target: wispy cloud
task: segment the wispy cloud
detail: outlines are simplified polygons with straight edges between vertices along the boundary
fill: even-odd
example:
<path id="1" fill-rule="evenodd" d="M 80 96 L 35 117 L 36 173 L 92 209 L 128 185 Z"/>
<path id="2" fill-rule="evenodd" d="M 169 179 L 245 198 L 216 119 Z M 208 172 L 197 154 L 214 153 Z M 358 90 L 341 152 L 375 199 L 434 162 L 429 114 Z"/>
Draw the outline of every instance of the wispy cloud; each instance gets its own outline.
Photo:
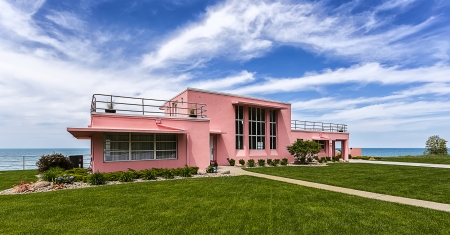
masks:
<path id="1" fill-rule="evenodd" d="M 194 22 L 182 28 L 176 33 L 164 39 L 157 50 L 144 55 L 142 65 L 151 69 L 162 68 L 170 66 L 183 67 L 187 69 L 203 65 L 213 58 L 222 57 L 234 60 L 246 60 L 262 56 L 276 46 L 287 45 L 298 47 L 318 53 L 325 53 L 358 62 L 382 61 L 415 62 L 422 56 L 430 57 L 441 52 L 437 46 L 441 40 L 448 41 L 449 28 L 440 29 L 441 33 L 437 37 L 424 37 L 417 34 L 432 26 L 436 22 L 435 16 L 416 24 L 394 25 L 390 20 L 377 15 L 381 11 L 403 8 L 415 1 L 405 0 L 387 1 L 369 11 L 354 15 L 349 12 L 359 4 L 346 5 L 331 12 L 323 2 L 307 3 L 253 1 L 236 1 L 232 0 L 209 8 L 200 22 Z M 424 44 L 428 45 L 427 49 L 418 46 Z"/>

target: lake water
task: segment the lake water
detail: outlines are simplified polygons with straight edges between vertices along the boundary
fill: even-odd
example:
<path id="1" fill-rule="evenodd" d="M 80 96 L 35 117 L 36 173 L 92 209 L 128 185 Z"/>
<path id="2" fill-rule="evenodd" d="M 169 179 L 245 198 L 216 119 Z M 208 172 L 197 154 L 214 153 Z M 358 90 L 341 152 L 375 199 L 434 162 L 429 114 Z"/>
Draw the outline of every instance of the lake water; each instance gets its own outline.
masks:
<path id="1" fill-rule="evenodd" d="M 83 163 L 84 167 L 89 167 L 90 163 L 90 148 L 23 148 L 21 149 L 0 149 L 0 170 L 22 170 L 25 164 L 25 169 L 36 169 L 36 163 L 41 156 L 54 153 L 60 153 L 66 156 L 73 155 L 85 155 Z"/>
<path id="2" fill-rule="evenodd" d="M 25 148 L 23 149 L 0 149 L 0 170 L 19 170 L 23 168 L 23 160 L 25 160 L 25 169 L 35 169 L 36 167 L 35 162 L 43 155 L 55 153 L 61 153 L 66 156 L 71 155 L 85 155 L 84 160 L 84 167 L 88 167 L 90 163 L 90 148 L 38 148 L 34 149 L 30 148 Z M 390 157 L 394 156 L 415 155 L 422 155 L 424 151 L 424 148 L 362 148 L 362 156 L 371 156 Z"/>

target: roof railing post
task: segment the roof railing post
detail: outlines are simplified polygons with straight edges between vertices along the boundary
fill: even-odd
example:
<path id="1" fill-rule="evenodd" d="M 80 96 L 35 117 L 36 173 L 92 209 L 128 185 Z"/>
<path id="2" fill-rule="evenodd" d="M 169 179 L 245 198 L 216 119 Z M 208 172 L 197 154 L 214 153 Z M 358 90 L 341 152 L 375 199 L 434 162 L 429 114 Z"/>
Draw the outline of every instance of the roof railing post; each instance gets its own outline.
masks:
<path id="1" fill-rule="evenodd" d="M 144 106 L 145 108 L 144 102 L 144 98 L 140 99 L 142 100 L 142 114 L 145 115 L 145 113 Z"/>

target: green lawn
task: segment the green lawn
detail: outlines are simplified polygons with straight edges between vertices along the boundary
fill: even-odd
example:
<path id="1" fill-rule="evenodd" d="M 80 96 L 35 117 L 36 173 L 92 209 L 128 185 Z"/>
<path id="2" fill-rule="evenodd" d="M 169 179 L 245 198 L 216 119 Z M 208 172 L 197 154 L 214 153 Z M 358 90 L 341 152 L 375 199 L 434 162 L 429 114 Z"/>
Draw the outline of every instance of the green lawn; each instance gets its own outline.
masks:
<path id="1" fill-rule="evenodd" d="M 0 234 L 446 234 L 450 226 L 449 213 L 404 205 L 363 198 L 248 176 L 237 177 L 191 179 L 128 184 L 23 195 L 0 196 Z"/>
<path id="2" fill-rule="evenodd" d="M 22 181 L 32 181 L 36 183 L 37 179 L 36 175 L 38 174 L 36 170 L 16 170 L 14 171 L 0 171 L 0 191 L 4 190 L 5 189 L 12 188 L 13 185 L 17 185 Z"/>
<path id="3" fill-rule="evenodd" d="M 426 155 L 422 156 L 408 156 L 390 157 L 386 157 L 382 158 L 382 161 L 388 161 L 407 162 L 420 163 L 441 164 L 450 164 L 450 155 Z"/>
<path id="4" fill-rule="evenodd" d="M 249 171 L 314 182 L 355 189 L 385 194 L 425 200 L 450 204 L 450 169 L 387 165 L 367 164 L 362 163 L 358 164 L 350 163 L 331 163 L 327 166 L 323 167 L 295 166 L 287 167 L 245 168 Z"/>

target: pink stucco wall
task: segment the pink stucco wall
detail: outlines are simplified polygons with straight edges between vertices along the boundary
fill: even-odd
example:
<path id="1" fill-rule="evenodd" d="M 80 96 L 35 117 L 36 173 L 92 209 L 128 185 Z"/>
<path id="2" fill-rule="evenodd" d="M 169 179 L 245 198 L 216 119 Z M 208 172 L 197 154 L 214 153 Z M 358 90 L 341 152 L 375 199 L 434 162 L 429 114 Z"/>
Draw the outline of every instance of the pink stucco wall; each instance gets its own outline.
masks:
<path id="1" fill-rule="evenodd" d="M 186 164 L 190 166 L 200 166 L 204 168 L 209 165 L 209 145 L 203 143 L 209 143 L 209 119 L 170 118 L 141 116 L 115 115 L 99 114 L 92 114 L 92 122 L 91 127 L 96 128 L 108 128 L 139 129 L 143 130 L 148 129 L 157 129 L 156 118 L 160 119 L 162 125 L 177 128 L 184 129 L 187 133 L 178 134 L 177 159 L 163 160 L 130 161 L 110 162 L 103 162 L 103 133 L 97 133 L 91 138 L 92 144 L 94 150 L 93 155 L 93 171 L 107 172 L 123 170 L 130 168 L 137 170 L 148 169 L 155 167 L 160 168 L 173 168 L 182 167 Z"/>
<path id="2" fill-rule="evenodd" d="M 353 156 L 362 156 L 362 148 L 350 148 L 350 154 Z"/>

